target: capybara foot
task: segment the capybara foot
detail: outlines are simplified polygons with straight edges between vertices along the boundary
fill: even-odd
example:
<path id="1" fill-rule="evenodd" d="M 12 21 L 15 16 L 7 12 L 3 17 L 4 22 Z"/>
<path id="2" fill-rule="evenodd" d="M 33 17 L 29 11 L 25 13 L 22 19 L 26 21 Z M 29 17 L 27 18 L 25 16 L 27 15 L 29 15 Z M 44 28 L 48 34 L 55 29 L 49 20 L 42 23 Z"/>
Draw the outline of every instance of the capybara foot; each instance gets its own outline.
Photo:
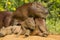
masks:
<path id="1" fill-rule="evenodd" d="M 28 37 L 30 34 L 30 30 L 26 30 L 25 37 Z"/>
<path id="2" fill-rule="evenodd" d="M 46 37 L 50 34 L 47 33 L 43 33 L 43 37 Z"/>

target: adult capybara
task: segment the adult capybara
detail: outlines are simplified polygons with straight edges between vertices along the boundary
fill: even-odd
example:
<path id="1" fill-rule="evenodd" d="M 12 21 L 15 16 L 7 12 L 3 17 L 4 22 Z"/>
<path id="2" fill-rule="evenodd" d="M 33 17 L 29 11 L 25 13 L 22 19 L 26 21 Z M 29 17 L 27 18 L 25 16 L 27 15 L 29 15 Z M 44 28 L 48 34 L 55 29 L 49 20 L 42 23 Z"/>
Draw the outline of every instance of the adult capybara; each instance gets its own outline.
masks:
<path id="1" fill-rule="evenodd" d="M 15 12 L 13 12 L 13 18 L 15 18 L 15 19 L 19 19 L 20 21 L 23 21 L 29 18 L 29 17 L 33 17 L 34 18 L 34 21 L 37 17 L 38 21 L 36 22 L 37 25 L 39 25 L 39 28 L 40 28 L 39 30 L 41 31 L 42 30 L 44 34 L 47 34 L 46 28 L 45 28 L 46 26 L 45 26 L 46 24 L 45 24 L 45 19 L 46 19 L 46 17 L 48 15 L 48 10 L 41 3 L 38 3 L 38 2 L 32 2 L 32 3 L 28 3 L 21 6 L 17 8 Z M 40 29 L 42 29 L 40 30 Z M 40 25 L 39 24 L 40 24 Z M 37 27 L 37 26 L 36 26 Z"/>

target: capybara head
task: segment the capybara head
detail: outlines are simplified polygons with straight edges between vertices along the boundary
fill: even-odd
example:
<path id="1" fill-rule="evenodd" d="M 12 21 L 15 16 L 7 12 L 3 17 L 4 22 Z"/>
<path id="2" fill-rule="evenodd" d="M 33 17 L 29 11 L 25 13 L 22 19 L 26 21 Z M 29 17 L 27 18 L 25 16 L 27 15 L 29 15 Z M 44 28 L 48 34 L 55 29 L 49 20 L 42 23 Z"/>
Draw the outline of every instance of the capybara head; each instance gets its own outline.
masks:
<path id="1" fill-rule="evenodd" d="M 31 2 L 33 3 L 28 3 L 18 7 L 14 13 L 13 12 L 13 17 L 18 19 L 23 20 L 27 19 L 28 17 L 32 17 L 36 18 L 37 17 L 42 18 L 46 18 L 46 17 L 48 13 L 48 9 L 44 7 L 41 3 L 35 2 Z"/>
<path id="2" fill-rule="evenodd" d="M 29 28 L 34 29 L 35 29 L 35 23 L 33 17 L 31 18 L 27 18 L 29 19 L 25 20 L 25 22 Z"/>
<path id="3" fill-rule="evenodd" d="M 29 10 L 31 10 L 29 11 L 35 14 L 35 15 L 39 17 L 46 18 L 46 17 L 48 13 L 48 9 L 41 4 L 42 3 L 35 2 L 33 3 L 32 4 Z"/>

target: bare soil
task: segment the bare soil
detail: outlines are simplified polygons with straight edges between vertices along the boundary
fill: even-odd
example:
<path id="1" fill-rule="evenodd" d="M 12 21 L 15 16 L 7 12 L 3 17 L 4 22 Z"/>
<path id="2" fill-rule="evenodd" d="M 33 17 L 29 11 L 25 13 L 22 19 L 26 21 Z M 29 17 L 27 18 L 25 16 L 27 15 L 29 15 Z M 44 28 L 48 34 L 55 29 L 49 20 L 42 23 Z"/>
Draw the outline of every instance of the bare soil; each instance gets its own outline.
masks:
<path id="1" fill-rule="evenodd" d="M 4 37 L 1 37 L 0 40 L 60 40 L 60 35 L 49 35 L 48 37 L 44 37 L 36 36 L 31 36 L 24 38 L 23 34 L 22 36 L 21 34 L 18 38 L 16 35 L 12 34 L 13 35 L 8 35 Z"/>

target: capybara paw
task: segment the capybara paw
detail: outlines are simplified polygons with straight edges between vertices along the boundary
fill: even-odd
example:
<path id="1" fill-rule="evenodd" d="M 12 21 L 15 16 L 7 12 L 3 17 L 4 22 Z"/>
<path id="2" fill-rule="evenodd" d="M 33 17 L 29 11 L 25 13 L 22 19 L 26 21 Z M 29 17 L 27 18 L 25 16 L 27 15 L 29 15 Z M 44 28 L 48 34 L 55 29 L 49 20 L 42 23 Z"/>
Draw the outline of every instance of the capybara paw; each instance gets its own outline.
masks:
<path id="1" fill-rule="evenodd" d="M 43 33 L 43 37 L 47 37 L 48 35 L 48 33 Z"/>

